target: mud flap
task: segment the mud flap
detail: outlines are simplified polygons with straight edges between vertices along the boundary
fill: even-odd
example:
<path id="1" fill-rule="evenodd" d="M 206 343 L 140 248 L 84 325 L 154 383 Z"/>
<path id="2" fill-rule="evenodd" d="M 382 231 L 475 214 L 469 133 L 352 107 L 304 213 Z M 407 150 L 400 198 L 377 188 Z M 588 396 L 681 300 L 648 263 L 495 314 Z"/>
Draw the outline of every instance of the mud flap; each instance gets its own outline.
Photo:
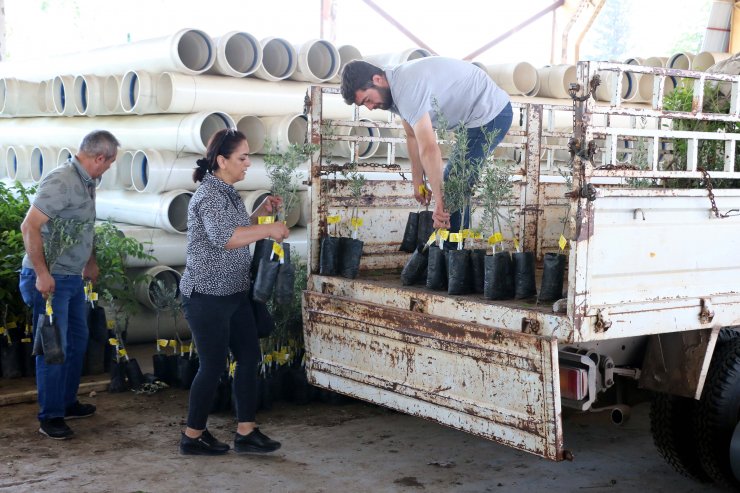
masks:
<path id="1" fill-rule="evenodd" d="M 563 460 L 562 428 L 556 338 L 502 330 L 452 319 L 338 296 L 305 291 L 303 301 L 307 375 L 312 384 L 430 420 L 553 460 Z"/>

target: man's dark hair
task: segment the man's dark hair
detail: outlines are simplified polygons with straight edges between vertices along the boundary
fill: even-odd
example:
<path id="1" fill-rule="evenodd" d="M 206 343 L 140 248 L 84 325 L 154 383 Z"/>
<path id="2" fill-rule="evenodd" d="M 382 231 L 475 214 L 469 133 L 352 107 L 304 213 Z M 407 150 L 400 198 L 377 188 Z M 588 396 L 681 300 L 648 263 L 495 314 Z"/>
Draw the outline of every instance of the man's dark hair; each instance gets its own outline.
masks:
<path id="1" fill-rule="evenodd" d="M 346 64 L 342 71 L 341 84 L 341 93 L 344 100 L 348 105 L 354 104 L 356 91 L 368 89 L 374 85 L 372 80 L 374 75 L 380 75 L 385 77 L 384 71 L 378 67 L 362 60 L 354 60 Z"/>

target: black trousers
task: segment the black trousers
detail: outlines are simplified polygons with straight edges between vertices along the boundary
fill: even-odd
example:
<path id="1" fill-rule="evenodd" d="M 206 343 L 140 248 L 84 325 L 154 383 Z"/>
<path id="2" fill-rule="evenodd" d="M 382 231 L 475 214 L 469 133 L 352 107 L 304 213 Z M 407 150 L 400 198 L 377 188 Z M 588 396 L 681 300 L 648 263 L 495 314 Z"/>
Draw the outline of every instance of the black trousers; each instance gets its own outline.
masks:
<path id="1" fill-rule="evenodd" d="M 236 360 L 233 388 L 238 423 L 255 421 L 256 401 L 257 365 L 260 353 L 258 337 L 251 303 L 246 291 L 226 296 L 207 295 L 195 292 L 189 297 L 183 296 L 183 308 L 195 342 L 201 364 L 190 389 L 187 427 L 198 430 L 205 429 L 208 415 L 214 399 L 219 379 L 226 367 L 229 349 Z"/>

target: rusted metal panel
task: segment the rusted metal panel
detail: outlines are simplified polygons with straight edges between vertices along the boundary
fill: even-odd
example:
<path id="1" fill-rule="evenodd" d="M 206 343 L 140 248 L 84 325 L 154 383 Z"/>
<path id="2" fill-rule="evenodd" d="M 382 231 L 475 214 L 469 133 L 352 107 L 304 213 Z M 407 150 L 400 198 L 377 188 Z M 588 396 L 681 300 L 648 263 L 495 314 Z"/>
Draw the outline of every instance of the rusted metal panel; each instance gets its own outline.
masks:
<path id="1" fill-rule="evenodd" d="M 639 381 L 640 386 L 647 389 L 695 399 L 700 399 L 704 381 L 706 377 L 719 330 L 718 328 L 654 335 L 649 338 L 647 349 Z"/>
<path id="2" fill-rule="evenodd" d="M 304 319 L 308 376 L 312 383 L 411 414 L 419 416 L 554 460 L 563 458 L 562 432 L 557 361 L 557 342 L 555 338 L 517 333 L 438 316 L 364 302 L 349 298 L 306 291 L 304 295 Z"/>

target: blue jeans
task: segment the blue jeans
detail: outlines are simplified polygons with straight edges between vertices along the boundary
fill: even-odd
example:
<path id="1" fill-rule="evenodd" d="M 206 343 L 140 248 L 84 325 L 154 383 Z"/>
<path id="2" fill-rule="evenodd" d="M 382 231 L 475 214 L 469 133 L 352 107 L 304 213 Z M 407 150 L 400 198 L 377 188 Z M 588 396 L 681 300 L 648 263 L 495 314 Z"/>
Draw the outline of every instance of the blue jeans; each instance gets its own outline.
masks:
<path id="1" fill-rule="evenodd" d="M 36 356 L 36 375 L 39 409 L 38 420 L 64 417 L 66 409 L 76 402 L 79 387 L 84 355 L 87 349 L 88 337 L 83 281 L 81 275 L 54 275 L 55 287 L 52 303 L 54 321 L 59 328 L 65 356 L 65 363 L 57 365 L 46 365 L 43 356 Z M 39 316 L 45 312 L 46 301 L 35 287 L 36 275 L 32 269 L 25 268 L 21 270 L 19 288 L 24 302 L 33 308 L 34 335 Z"/>
<path id="2" fill-rule="evenodd" d="M 478 180 L 481 169 L 485 166 L 487 157 L 491 155 L 496 147 L 503 139 L 511 126 L 513 115 L 511 104 L 507 103 L 503 110 L 491 121 L 481 127 L 465 129 L 467 136 L 467 148 L 466 157 L 468 162 L 474 167 L 473 172 L 468 184 L 467 194 L 469 198 Z M 461 228 L 461 210 L 451 211 L 450 224 L 450 232 L 459 232 Z M 461 151 L 456 144 L 453 148 L 444 171 L 444 181 L 448 179 L 453 163 Z M 470 208 L 466 205 L 464 212 L 463 230 L 470 227 Z M 488 147 L 486 147 L 486 134 L 497 132 L 495 137 Z"/>

